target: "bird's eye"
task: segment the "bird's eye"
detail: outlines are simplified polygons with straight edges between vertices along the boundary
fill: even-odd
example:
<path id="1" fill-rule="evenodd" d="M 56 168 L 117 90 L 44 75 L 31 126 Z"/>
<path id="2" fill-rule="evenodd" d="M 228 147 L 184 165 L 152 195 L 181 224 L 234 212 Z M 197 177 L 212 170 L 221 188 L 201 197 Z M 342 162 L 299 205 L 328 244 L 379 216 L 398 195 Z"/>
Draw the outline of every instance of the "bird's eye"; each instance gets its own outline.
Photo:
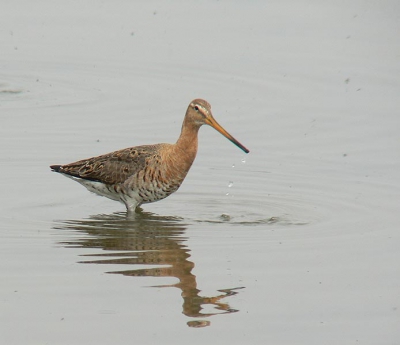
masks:
<path id="1" fill-rule="evenodd" d="M 200 107 L 196 106 L 193 108 L 197 111 L 200 109 L 198 108 Z"/>

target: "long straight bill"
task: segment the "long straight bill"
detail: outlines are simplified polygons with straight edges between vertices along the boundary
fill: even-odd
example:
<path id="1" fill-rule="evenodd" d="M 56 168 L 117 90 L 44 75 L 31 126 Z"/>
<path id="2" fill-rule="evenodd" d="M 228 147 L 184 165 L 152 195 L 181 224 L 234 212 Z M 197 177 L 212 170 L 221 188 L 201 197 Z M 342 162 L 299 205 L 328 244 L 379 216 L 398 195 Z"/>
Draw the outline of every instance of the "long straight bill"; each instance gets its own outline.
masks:
<path id="1" fill-rule="evenodd" d="M 249 153 L 249 150 L 244 146 L 230 134 L 220 125 L 218 123 L 214 118 L 210 119 L 208 118 L 206 122 L 209 125 L 215 129 L 219 132 L 224 136 L 238 147 L 244 151 L 245 153 Z"/>

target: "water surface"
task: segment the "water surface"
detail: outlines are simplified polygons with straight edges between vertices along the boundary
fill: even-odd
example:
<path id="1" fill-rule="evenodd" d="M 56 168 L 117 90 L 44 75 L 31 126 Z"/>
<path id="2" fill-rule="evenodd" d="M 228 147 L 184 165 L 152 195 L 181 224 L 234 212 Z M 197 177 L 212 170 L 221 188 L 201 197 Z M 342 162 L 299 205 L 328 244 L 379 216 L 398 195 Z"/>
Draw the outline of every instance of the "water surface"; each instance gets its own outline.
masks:
<path id="1" fill-rule="evenodd" d="M 156 2 L 111 4 L 93 0 L 85 3 L 38 2 L 21 7 L 13 3 L 4 4 L 1 13 L 3 50 L 0 59 L 0 147 L 2 199 L 0 237 L 1 269 L 0 336 L 3 343 L 108 344 L 112 343 L 165 344 L 209 343 L 234 344 L 397 344 L 399 339 L 399 214 L 400 189 L 399 94 L 400 51 L 395 32 L 399 32 L 398 3 L 361 1 L 343 5 L 336 2 L 223 3 L 184 4 Z M 201 128 L 199 154 L 180 191 L 160 202 L 144 206 L 134 219 L 126 219 L 123 205 L 92 195 L 79 185 L 50 171 L 49 164 L 62 164 L 135 145 L 176 141 L 187 105 L 198 96 L 210 101 L 216 119 L 251 151 L 247 156 L 210 127 Z"/>

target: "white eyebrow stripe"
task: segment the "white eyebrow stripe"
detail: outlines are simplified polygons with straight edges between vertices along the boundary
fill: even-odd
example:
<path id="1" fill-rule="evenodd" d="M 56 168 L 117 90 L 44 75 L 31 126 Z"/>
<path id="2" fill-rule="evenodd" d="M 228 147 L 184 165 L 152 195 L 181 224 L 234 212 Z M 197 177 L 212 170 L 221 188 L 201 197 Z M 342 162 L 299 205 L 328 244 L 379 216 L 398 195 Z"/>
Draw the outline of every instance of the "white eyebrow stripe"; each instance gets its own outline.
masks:
<path id="1" fill-rule="evenodd" d="M 199 104 L 191 103 L 192 108 L 193 107 L 197 107 L 196 106 L 200 109 L 204 111 L 206 113 L 208 113 L 208 110 L 203 106 Z"/>

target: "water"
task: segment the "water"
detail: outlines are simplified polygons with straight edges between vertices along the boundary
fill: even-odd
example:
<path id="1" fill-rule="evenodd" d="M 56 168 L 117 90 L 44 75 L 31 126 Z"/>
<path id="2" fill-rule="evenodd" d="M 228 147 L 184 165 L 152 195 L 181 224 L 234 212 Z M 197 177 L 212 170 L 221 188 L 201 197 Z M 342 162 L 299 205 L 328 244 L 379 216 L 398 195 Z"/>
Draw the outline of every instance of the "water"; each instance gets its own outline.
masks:
<path id="1" fill-rule="evenodd" d="M 396 344 L 399 340 L 399 204 L 400 198 L 399 87 L 400 52 L 395 33 L 399 31 L 398 2 L 359 2 L 243 3 L 168 4 L 161 2 L 115 4 L 90 1 L 84 4 L 47 2 L 3 5 L 1 13 L 3 50 L 0 59 L 0 91 L 1 229 L 0 339 L 7 344 L 47 343 L 104 344 L 130 342 L 141 344 L 194 344 L 207 343 L 230 344 Z M 176 141 L 188 102 L 198 96 L 210 101 L 216 119 L 251 151 L 246 155 L 210 127 L 201 128 L 199 154 L 180 191 L 159 203 L 145 205 L 135 219 L 126 219 L 123 205 L 91 194 L 76 183 L 50 172 L 49 164 L 61 164 L 135 145 Z"/>

